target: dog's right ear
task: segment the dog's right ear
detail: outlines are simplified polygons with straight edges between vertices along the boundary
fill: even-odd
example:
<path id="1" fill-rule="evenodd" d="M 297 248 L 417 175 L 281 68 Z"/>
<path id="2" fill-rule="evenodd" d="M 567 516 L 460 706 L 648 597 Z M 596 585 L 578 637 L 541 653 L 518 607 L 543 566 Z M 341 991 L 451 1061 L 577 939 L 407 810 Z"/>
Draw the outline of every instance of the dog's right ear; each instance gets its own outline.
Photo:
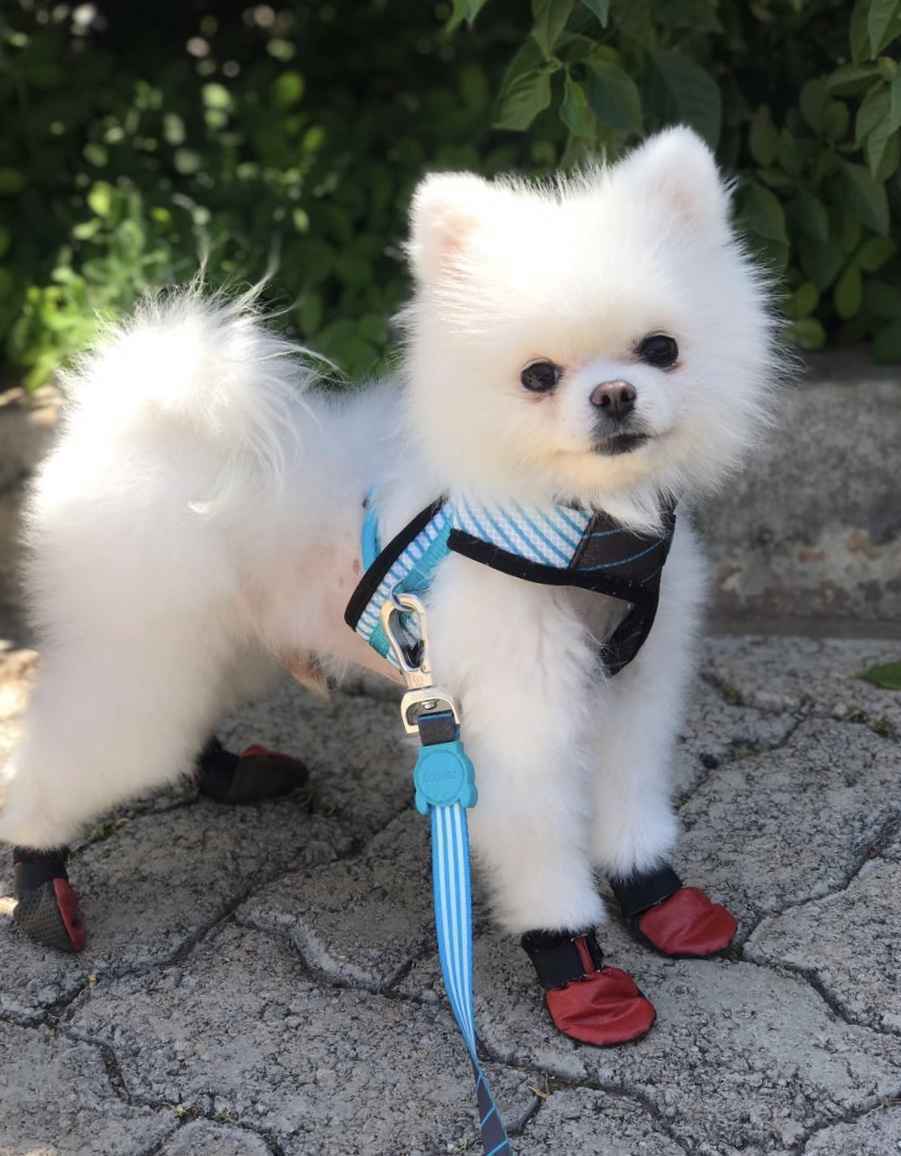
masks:
<path id="1" fill-rule="evenodd" d="M 478 223 L 485 216 L 498 191 L 487 181 L 471 173 L 445 173 L 426 176 L 418 185 L 413 196 L 410 214 L 410 236 L 406 249 L 414 275 L 421 284 L 433 284 L 445 277 L 461 271 L 467 239 Z"/>

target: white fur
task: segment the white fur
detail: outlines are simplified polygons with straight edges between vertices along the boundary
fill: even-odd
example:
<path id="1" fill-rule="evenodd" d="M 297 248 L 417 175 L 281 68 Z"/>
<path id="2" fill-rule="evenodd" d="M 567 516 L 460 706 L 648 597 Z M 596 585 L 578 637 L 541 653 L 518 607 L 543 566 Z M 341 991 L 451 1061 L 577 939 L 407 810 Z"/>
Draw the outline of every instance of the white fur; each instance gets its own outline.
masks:
<path id="1" fill-rule="evenodd" d="M 249 299 L 231 304 L 190 292 L 156 301 L 108 339 L 75 375 L 65 430 L 35 483 L 27 521 L 32 558 L 26 580 L 42 642 L 42 670 L 21 744 L 0 777 L 6 788 L 0 839 L 38 849 L 66 843 L 100 810 L 174 777 L 187 765 L 223 711 L 260 687 L 276 662 L 300 668 L 312 658 L 337 674 L 349 664 L 381 665 L 341 619 L 356 578 L 362 495 L 376 485 L 389 535 L 440 493 L 466 489 L 504 500 L 579 499 L 636 525 L 653 525 L 661 492 L 686 500 L 720 482 L 755 438 L 776 368 L 765 287 L 738 247 L 728 223 L 728 198 L 706 147 L 685 128 L 653 138 L 619 165 L 544 189 L 456 174 L 426 178 L 414 197 L 409 250 L 417 287 L 402 320 L 408 335 L 402 377 L 337 399 L 317 389 L 309 360 L 266 332 Z M 603 919 L 592 868 L 623 874 L 667 857 L 677 834 L 669 799 L 668 761 L 689 677 L 704 571 L 689 526 L 681 516 L 653 633 L 636 661 L 612 681 L 599 675 L 594 639 L 606 637 L 623 607 L 600 596 L 523 583 L 454 555 L 442 566 L 429 600 L 435 674 L 463 703 L 466 742 L 478 769 L 480 803 L 471 815 L 474 845 L 505 928 L 582 928 Z M 605 456 L 592 448 L 590 392 L 597 382 L 626 377 L 638 390 L 637 414 L 652 439 L 629 455 Z M 634 346 L 646 334 L 661 331 L 677 337 L 679 366 L 665 372 L 638 362 Z M 518 383 L 521 367 L 535 357 L 552 358 L 566 371 L 552 396 L 531 395 Z"/>

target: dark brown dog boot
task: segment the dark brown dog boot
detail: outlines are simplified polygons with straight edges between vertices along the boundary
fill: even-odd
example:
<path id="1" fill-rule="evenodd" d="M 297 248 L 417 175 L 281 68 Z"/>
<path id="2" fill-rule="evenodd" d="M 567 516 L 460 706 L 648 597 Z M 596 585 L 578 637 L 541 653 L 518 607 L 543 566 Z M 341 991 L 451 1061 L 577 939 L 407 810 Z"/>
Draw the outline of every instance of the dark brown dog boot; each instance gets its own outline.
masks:
<path id="1" fill-rule="evenodd" d="M 43 945 L 67 952 L 80 952 L 84 946 L 86 935 L 76 893 L 69 881 L 66 868 L 67 848 L 39 851 L 16 846 L 14 850 L 16 907 L 13 914 L 16 924 L 25 935 Z"/>
<path id="2" fill-rule="evenodd" d="M 238 755 L 225 749 L 216 737 L 209 740 L 197 760 L 196 780 L 201 794 L 223 804 L 236 805 L 247 804 L 287 795 L 308 780 L 308 770 L 304 763 L 290 756 L 271 751 L 259 745 L 250 746 Z"/>

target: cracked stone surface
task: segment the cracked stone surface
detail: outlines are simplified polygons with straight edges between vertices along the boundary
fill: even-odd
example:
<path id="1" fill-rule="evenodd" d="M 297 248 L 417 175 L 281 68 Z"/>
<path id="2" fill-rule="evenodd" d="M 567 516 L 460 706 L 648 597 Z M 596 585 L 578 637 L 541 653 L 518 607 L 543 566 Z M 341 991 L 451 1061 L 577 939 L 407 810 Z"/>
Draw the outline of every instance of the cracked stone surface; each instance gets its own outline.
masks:
<path id="1" fill-rule="evenodd" d="M 395 695 L 368 696 L 369 681 L 322 703 L 286 680 L 268 701 L 246 708 L 222 725 L 221 736 L 236 747 L 252 740 L 299 753 L 311 767 L 311 790 L 258 807 L 223 808 L 197 798 L 189 781 L 100 818 L 73 853 L 71 872 L 81 891 L 91 939 L 82 957 L 60 956 L 27 943 L 13 928 L 11 900 L 0 898 L 0 1156 L 276 1156 L 429 1156 L 478 1151 L 469 1067 L 446 1004 L 433 944 L 426 822 L 408 808 L 414 751 L 399 735 Z M 705 661 L 676 750 L 676 790 L 684 832 L 675 863 L 685 879 L 727 903 L 741 919 L 740 945 L 719 961 L 665 961 L 628 938 L 615 912 L 598 934 L 609 962 L 632 972 L 659 1012 L 653 1033 L 635 1045 L 603 1052 L 575 1044 L 553 1030 L 527 958 L 514 940 L 495 931 L 476 897 L 476 1012 L 490 1076 L 520 1156 L 575 1150 L 611 1156 L 894 1156 L 901 1154 L 901 903 L 901 695 L 879 690 L 856 678 L 866 666 L 898 658 L 901 642 L 729 637 L 706 640 Z M 0 653 L 0 757 L 14 743 L 34 666 L 33 653 Z M 0 853 L 0 897 L 13 887 L 9 856 Z M 48 1107 L 42 1096 L 49 1085 L 61 1092 Z"/>
<path id="2" fill-rule="evenodd" d="M 774 714 L 748 707 L 730 705 L 716 689 L 703 681 L 698 681 L 690 698 L 685 718 L 677 743 L 674 762 L 674 780 L 677 798 L 684 799 L 712 771 L 731 759 L 744 757 L 761 750 L 775 748 L 785 741 L 798 722 L 790 712 Z"/>
<path id="3" fill-rule="evenodd" d="M 875 1156 L 896 1156 L 901 1149 L 901 1106 L 879 1108 L 851 1123 L 839 1124 L 824 1130 L 811 1139 L 804 1149 L 805 1156 Z"/>
<path id="4" fill-rule="evenodd" d="M 687 1156 L 686 1149 L 655 1129 L 653 1118 L 636 1102 L 589 1089 L 565 1089 L 554 1094 L 526 1126 L 517 1145 L 518 1156 L 546 1156 L 554 1152 L 577 1152 L 586 1156 Z"/>
<path id="5" fill-rule="evenodd" d="M 658 1023 L 647 1038 L 627 1047 L 606 1050 L 581 1047 L 557 1035 L 542 1007 L 525 953 L 493 932 L 481 937 L 476 948 L 477 1028 L 491 1054 L 501 1061 L 550 1073 L 567 1081 L 591 1082 L 653 1104 L 673 1138 L 694 1156 L 718 1156 L 739 1152 L 757 1155 L 787 1151 L 818 1123 L 867 1107 L 875 1098 L 901 1095 L 901 1040 L 839 1021 L 815 991 L 801 979 L 748 963 L 663 960 L 629 941 L 614 924 L 601 933 L 609 962 L 631 971 L 658 1011 Z M 431 960 L 415 967 L 403 986 L 409 995 L 438 999 L 438 977 Z"/>
<path id="6" fill-rule="evenodd" d="M 901 759 L 897 742 L 882 738 L 864 727 L 811 719 L 802 724 L 783 748 L 724 765 L 696 791 L 681 809 L 684 834 L 674 860 L 686 882 L 704 886 L 727 902 L 741 921 L 744 935 L 759 916 L 844 887 L 878 843 L 885 830 L 901 816 Z"/>
<path id="7" fill-rule="evenodd" d="M 105 1043 L 116 1052 L 128 1088 L 142 1087 L 151 1098 L 213 1114 L 221 1113 L 277 1136 L 287 1151 L 349 1156 L 354 1153 L 429 1152 L 444 1142 L 462 1140 L 472 1127 L 471 1076 L 448 1013 L 442 1008 L 316 984 L 287 946 L 252 930 L 229 927 L 203 944 L 183 966 L 171 967 L 150 978 L 128 977 L 93 990 L 74 1006 L 70 1029 L 78 1036 Z M 514 1121 L 535 1109 L 528 1077 L 500 1068 L 488 1074 Z"/>
<path id="8" fill-rule="evenodd" d="M 197 1120 L 185 1125 L 160 1149 L 159 1156 L 271 1156 L 272 1150 L 262 1138 L 251 1132 L 234 1127 L 215 1124 L 205 1120 Z"/>
<path id="9" fill-rule="evenodd" d="M 402 968 L 431 942 L 433 925 L 428 824 L 420 814 L 407 811 L 371 842 L 361 858 L 338 862 L 313 871 L 292 872 L 250 898 L 235 914 L 239 922 L 267 931 L 286 934 L 308 965 L 340 981 L 359 984 L 378 990 L 388 986 Z M 367 934 L 361 938 L 360 928 L 367 928 Z"/>
<path id="10" fill-rule="evenodd" d="M 313 864 L 331 859 L 350 848 L 350 839 L 335 820 L 309 815 L 305 801 L 291 798 L 257 806 L 226 808 L 206 801 L 157 815 L 144 815 L 118 826 L 110 837 L 73 855 L 68 865 L 69 875 L 79 891 L 88 934 L 87 948 L 75 958 L 43 950 L 17 934 L 10 915 L 0 915 L 0 928 L 11 933 L 0 936 L 0 971 L 8 977 L 0 991 L 0 1008 L 22 1016 L 32 1015 L 89 982 L 89 977 L 157 966 L 169 960 L 244 897 L 249 889 L 296 863 Z"/>
<path id="11" fill-rule="evenodd" d="M 901 1034 L 901 926 L 901 864 L 877 859 L 865 864 L 846 890 L 764 920 L 746 946 L 744 956 L 757 962 L 783 965 L 813 975 L 831 999 L 856 1021 Z M 811 953 L 811 943 L 817 943 L 817 952 Z"/>
<path id="12" fill-rule="evenodd" d="M 704 650 L 704 669 L 737 701 L 768 711 L 783 712 L 803 709 L 840 720 L 861 720 L 901 737 L 901 694 L 874 686 L 859 677 L 862 672 L 873 666 L 901 660 L 901 640 L 890 641 L 747 637 L 708 638 Z"/>
<path id="13" fill-rule="evenodd" d="M 4 1058 L 0 1078 L 0 1156 L 138 1156 L 155 1148 L 178 1124 L 174 1111 L 157 1111 L 123 1102 L 113 1091 L 100 1049 L 71 1039 L 42 1027 L 25 1028 L 0 1021 L 0 1054 Z"/>

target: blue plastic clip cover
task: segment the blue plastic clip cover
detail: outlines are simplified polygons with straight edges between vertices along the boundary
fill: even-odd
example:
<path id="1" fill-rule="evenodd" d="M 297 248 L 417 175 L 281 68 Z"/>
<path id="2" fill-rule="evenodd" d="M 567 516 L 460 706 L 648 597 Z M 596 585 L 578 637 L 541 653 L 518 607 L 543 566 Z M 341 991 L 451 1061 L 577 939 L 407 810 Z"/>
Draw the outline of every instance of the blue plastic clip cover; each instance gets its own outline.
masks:
<path id="1" fill-rule="evenodd" d="M 459 802 L 465 809 L 474 806 L 477 801 L 474 767 L 459 739 L 421 747 L 414 770 L 415 798 L 416 809 L 423 815 L 428 814 L 430 806 L 446 806 Z"/>

